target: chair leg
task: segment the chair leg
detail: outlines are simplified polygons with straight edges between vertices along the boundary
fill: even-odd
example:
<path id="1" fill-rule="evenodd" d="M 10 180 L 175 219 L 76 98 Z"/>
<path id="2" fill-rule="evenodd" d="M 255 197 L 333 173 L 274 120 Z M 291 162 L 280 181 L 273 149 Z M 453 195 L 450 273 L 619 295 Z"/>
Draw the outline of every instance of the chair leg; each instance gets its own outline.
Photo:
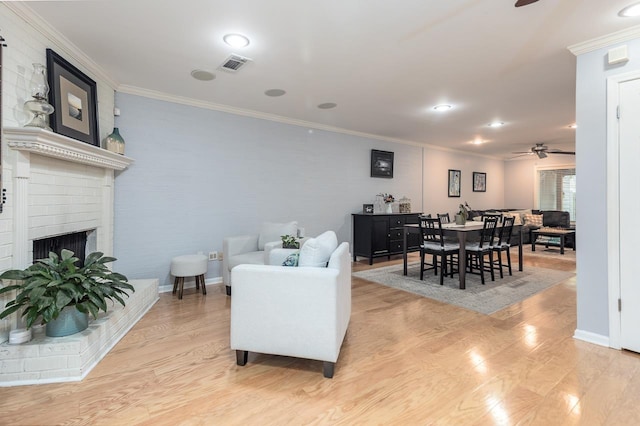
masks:
<path id="1" fill-rule="evenodd" d="M 242 366 L 246 365 L 248 357 L 248 351 L 238 350 L 236 350 L 236 361 L 237 365 Z"/>
<path id="2" fill-rule="evenodd" d="M 498 257 L 498 261 L 500 274 L 500 278 L 502 279 L 504 278 L 503 273 L 503 266 L 502 261 L 501 250 L 500 250 L 496 252 L 496 254 Z"/>
<path id="3" fill-rule="evenodd" d="M 512 276 L 512 268 L 510 255 L 510 251 L 508 248 L 506 251 L 507 257 L 508 271 L 510 276 Z"/>
<path id="4" fill-rule="evenodd" d="M 479 267 L 481 278 L 481 284 L 484 285 L 485 285 L 484 269 L 484 255 L 481 253 L 479 253 L 477 257 L 479 258 Z"/>
<path id="5" fill-rule="evenodd" d="M 441 258 L 441 265 L 440 282 L 441 287 L 443 284 L 443 279 L 446 274 L 446 255 L 442 255 Z"/>
<path id="6" fill-rule="evenodd" d="M 333 378 L 334 372 L 335 363 L 326 361 L 323 361 L 323 374 L 325 378 Z"/>
<path id="7" fill-rule="evenodd" d="M 177 276 L 174 278 L 174 282 L 172 294 L 176 294 L 177 291 L 179 278 Z"/>
<path id="8" fill-rule="evenodd" d="M 493 250 L 491 250 L 487 253 L 489 254 L 490 269 L 491 281 L 495 281 L 495 277 L 493 265 Z"/>
<path id="9" fill-rule="evenodd" d="M 179 299 L 182 299 L 183 297 L 184 281 L 184 277 L 180 277 L 179 280 L 179 288 L 178 293 Z"/>
<path id="10" fill-rule="evenodd" d="M 425 252 L 423 251 L 421 251 L 420 271 L 420 280 L 422 281 L 424 278 L 424 268 Z"/>
<path id="11" fill-rule="evenodd" d="M 200 279 L 202 290 L 202 294 L 205 295 L 207 294 L 206 290 L 205 279 L 204 275 L 200 275 Z"/>
<path id="12" fill-rule="evenodd" d="M 435 255 L 432 256 L 432 261 L 434 269 L 434 275 L 437 275 L 438 273 L 438 267 L 437 256 Z"/>

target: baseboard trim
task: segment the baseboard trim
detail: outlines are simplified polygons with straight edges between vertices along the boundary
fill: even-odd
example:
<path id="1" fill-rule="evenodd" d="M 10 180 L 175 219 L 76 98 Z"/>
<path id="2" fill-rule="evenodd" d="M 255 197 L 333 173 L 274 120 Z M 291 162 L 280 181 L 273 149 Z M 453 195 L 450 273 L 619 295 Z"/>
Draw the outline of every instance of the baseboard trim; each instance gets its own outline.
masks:
<path id="1" fill-rule="evenodd" d="M 215 277 L 211 278 L 205 279 L 205 285 L 222 285 L 223 281 L 222 277 Z M 168 284 L 166 285 L 159 286 L 159 293 L 173 292 L 173 284 Z M 195 288 L 195 278 L 185 279 L 184 288 Z"/>
<path id="2" fill-rule="evenodd" d="M 584 341 L 601 346 L 610 347 L 610 341 L 608 336 L 606 336 L 586 331 L 582 330 L 576 329 L 573 336 L 575 339 Z"/>

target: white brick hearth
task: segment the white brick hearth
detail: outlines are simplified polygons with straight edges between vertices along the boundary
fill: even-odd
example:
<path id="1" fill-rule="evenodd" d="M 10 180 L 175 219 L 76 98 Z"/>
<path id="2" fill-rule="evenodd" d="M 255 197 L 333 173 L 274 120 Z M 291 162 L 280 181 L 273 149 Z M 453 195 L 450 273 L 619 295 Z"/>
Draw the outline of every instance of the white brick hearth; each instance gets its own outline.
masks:
<path id="1" fill-rule="evenodd" d="M 18 345 L 11 345 L 6 342 L 0 345 L 0 386 L 8 386 L 71 381 L 78 381 L 85 377 L 91 370 L 129 330 L 153 305 L 158 299 L 158 279 L 130 280 L 136 290 L 126 301 L 125 308 L 118 304 L 111 307 L 107 313 L 101 312 L 97 320 L 91 321 L 87 330 L 70 336 L 50 338 L 45 336 L 43 331 L 35 336 L 30 342 Z"/>

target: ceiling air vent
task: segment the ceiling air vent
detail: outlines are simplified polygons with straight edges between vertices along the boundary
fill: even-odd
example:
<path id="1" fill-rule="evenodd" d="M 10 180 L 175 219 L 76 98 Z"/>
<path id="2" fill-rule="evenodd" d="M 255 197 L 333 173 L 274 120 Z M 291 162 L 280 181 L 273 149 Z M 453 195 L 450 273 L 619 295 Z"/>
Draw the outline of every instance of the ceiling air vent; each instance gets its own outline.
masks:
<path id="1" fill-rule="evenodd" d="M 234 54 L 231 54 L 219 67 L 219 69 L 230 72 L 237 72 L 241 68 L 248 62 L 252 60 L 251 59 Z"/>

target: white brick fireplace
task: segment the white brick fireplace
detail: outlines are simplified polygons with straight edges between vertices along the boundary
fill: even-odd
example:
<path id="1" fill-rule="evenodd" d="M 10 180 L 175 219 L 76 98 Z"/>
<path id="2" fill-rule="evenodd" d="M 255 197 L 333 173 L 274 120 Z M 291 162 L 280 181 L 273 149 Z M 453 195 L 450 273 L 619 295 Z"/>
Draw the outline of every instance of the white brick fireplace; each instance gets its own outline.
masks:
<path id="1" fill-rule="evenodd" d="M 110 255 L 113 251 L 113 211 L 114 171 L 124 169 L 132 163 L 132 159 L 99 148 L 46 130 L 30 128 L 5 128 L 4 133 L 8 147 L 15 151 L 13 167 L 14 202 L 13 251 L 12 267 L 23 269 L 32 263 L 33 240 L 74 232 L 96 230 L 96 249 Z"/>
<path id="2" fill-rule="evenodd" d="M 23 269 L 33 263 L 33 240 L 75 232 L 92 231 L 92 249 L 113 255 L 114 171 L 127 168 L 134 160 L 46 130 L 31 128 L 4 128 L 4 134 L 10 153 L 12 176 L 10 184 L 13 190 L 8 194 L 12 199 L 6 204 L 11 207 L 9 214 L 13 217 L 11 263 L 12 269 Z M 131 281 L 137 291 L 127 300 L 127 307 L 114 306 L 90 324 L 88 329 L 75 335 L 59 338 L 36 337 L 31 342 L 20 345 L 11 345 L 0 342 L 0 386 L 79 380 L 85 376 L 91 369 L 144 314 L 158 300 L 158 279 Z M 11 327 L 15 328 L 19 321 L 14 313 Z"/>

